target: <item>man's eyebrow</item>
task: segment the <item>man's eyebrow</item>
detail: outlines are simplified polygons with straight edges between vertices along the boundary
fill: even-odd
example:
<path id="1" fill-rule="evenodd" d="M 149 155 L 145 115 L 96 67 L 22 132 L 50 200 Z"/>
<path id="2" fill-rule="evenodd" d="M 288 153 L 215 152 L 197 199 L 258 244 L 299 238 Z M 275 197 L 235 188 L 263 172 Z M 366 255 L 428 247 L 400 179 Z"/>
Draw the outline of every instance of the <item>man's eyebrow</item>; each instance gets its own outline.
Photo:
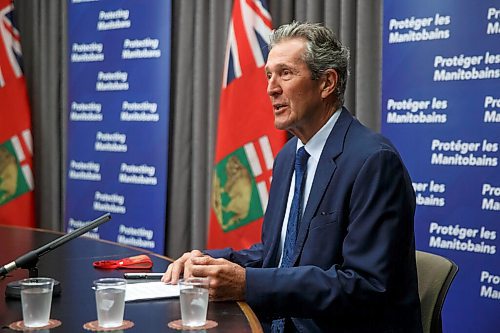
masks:
<path id="1" fill-rule="evenodd" d="M 287 68 L 291 68 L 292 66 L 288 65 L 290 64 L 282 63 L 278 63 L 273 66 L 273 68 L 280 69 Z M 265 68 L 266 71 L 270 71 L 269 66 L 266 65 Z"/>

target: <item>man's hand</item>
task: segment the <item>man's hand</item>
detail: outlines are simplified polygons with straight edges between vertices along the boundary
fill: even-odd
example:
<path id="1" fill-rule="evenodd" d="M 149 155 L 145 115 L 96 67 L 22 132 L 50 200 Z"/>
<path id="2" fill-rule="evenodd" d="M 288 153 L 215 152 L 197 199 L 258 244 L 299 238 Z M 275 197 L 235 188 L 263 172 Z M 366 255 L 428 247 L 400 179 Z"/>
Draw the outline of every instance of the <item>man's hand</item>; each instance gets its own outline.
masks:
<path id="1" fill-rule="evenodd" d="M 244 268 L 225 259 L 217 259 L 207 256 L 200 257 L 192 257 L 190 260 L 190 271 L 193 276 L 200 277 L 204 277 L 208 276 L 210 279 L 209 295 L 211 300 L 223 301 L 226 300 L 232 300 L 236 301 L 245 299 L 245 279 L 246 273 Z"/>
<path id="2" fill-rule="evenodd" d="M 190 252 L 186 252 L 179 258 L 169 265 L 161 280 L 161 281 L 166 283 L 177 284 L 181 273 L 185 277 L 189 277 L 192 275 L 190 270 L 191 264 L 190 259 L 196 257 L 201 257 L 205 254 L 198 250 L 193 250 Z"/>

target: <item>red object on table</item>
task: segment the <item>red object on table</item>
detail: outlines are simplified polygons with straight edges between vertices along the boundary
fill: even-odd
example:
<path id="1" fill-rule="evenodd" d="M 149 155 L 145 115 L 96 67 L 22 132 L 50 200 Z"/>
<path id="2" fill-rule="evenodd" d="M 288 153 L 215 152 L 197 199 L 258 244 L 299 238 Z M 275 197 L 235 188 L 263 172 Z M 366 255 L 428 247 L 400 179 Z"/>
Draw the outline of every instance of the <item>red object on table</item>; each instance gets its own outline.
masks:
<path id="1" fill-rule="evenodd" d="M 128 269 L 148 269 L 152 268 L 153 264 L 152 260 L 146 255 L 140 255 L 131 257 L 124 258 L 117 260 L 102 260 L 94 262 L 93 265 L 95 268 L 108 269 L 121 269 L 119 268 Z"/>

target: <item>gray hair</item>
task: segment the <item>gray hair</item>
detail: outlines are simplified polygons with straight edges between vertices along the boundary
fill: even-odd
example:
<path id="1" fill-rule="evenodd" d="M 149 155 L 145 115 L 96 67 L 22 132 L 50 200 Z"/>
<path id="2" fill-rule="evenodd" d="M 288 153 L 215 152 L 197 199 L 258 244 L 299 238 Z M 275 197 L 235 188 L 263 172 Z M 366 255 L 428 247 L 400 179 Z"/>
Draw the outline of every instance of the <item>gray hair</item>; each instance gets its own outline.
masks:
<path id="1" fill-rule="evenodd" d="M 349 49 L 343 45 L 333 32 L 332 30 L 318 23 L 304 23 L 295 21 L 291 23 L 283 25 L 273 31 L 270 37 L 269 51 L 276 45 L 283 41 L 296 38 L 304 38 L 307 42 L 303 58 L 312 74 L 312 79 L 317 80 L 327 69 L 334 69 L 337 71 L 339 78 L 335 92 L 339 103 L 343 106 L 344 100 L 344 94 L 349 73 Z"/>

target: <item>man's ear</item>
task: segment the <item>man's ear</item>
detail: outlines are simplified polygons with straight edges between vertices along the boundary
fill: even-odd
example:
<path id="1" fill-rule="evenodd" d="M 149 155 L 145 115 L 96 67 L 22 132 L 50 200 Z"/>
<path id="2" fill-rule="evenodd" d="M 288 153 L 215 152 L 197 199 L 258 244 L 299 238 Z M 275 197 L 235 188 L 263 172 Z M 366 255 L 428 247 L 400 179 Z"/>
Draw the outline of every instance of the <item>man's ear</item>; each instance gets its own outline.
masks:
<path id="1" fill-rule="evenodd" d="M 338 80 L 338 74 L 336 70 L 334 69 L 327 69 L 323 74 L 322 79 L 323 79 L 321 95 L 322 98 L 326 98 L 332 94 L 337 86 Z"/>

